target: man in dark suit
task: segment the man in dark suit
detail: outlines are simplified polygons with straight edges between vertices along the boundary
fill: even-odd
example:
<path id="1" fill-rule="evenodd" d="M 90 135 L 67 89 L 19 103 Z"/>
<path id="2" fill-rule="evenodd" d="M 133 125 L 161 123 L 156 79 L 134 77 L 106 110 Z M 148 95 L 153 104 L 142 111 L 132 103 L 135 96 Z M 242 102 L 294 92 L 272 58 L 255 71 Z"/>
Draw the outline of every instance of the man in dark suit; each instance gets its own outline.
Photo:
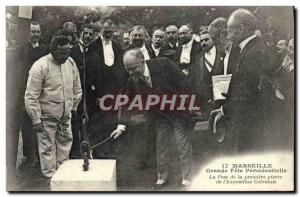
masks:
<path id="1" fill-rule="evenodd" d="M 151 48 L 153 54 L 154 52 L 155 57 L 166 57 L 173 61 L 175 60 L 175 55 L 176 51 L 172 49 L 168 49 L 166 46 L 166 35 L 164 31 L 160 29 L 156 29 L 153 33 L 152 37 L 152 41 Z"/>
<path id="2" fill-rule="evenodd" d="M 100 61 L 95 70 L 95 89 L 97 100 L 99 100 L 104 96 L 108 94 L 116 95 L 121 89 L 124 84 L 126 84 L 126 76 L 127 74 L 123 64 L 122 59 L 123 51 L 120 45 L 112 39 L 115 31 L 115 25 L 110 18 L 105 18 L 102 23 L 101 36 L 90 45 L 89 49 L 97 54 Z M 118 116 L 116 111 L 103 111 L 98 107 L 94 117 L 90 121 L 90 125 L 88 129 L 90 133 L 90 137 L 92 145 L 96 141 L 100 140 L 109 136 L 109 132 L 117 123 L 117 118 Z M 107 158 L 112 157 L 112 153 L 109 149 L 110 144 L 108 143 L 94 151 L 94 157 L 103 158 Z"/>
<path id="3" fill-rule="evenodd" d="M 213 99 L 212 80 L 212 76 L 215 75 L 222 74 L 223 62 L 223 58 L 225 53 L 218 48 L 217 48 L 208 31 L 204 29 L 200 34 L 200 40 L 201 46 L 203 50 L 202 53 L 196 54 L 193 59 L 194 65 L 193 69 L 190 75 L 193 79 L 193 83 L 192 85 L 200 99 L 201 105 L 201 112 L 202 116 L 208 119 L 209 114 L 213 107 L 212 103 Z"/>
<path id="4" fill-rule="evenodd" d="M 131 44 L 129 48 L 127 49 L 140 48 L 143 54 L 144 54 L 145 60 L 147 60 L 155 58 L 156 56 L 153 50 L 152 50 L 150 45 L 146 43 L 146 36 L 147 32 L 145 31 L 145 27 L 140 25 L 137 25 L 133 27 L 131 32 L 130 34 L 131 40 Z"/>
<path id="5" fill-rule="evenodd" d="M 80 38 L 78 43 L 73 47 L 71 51 L 70 56 L 75 62 L 77 66 L 80 76 L 82 86 L 83 84 L 83 64 L 85 64 L 85 84 L 87 115 L 91 120 L 96 109 L 96 99 L 95 86 L 96 88 L 95 82 L 96 74 L 95 76 L 97 66 L 100 64 L 100 59 L 96 52 L 93 51 L 89 48 L 94 38 L 94 29 L 91 25 L 87 24 L 83 24 L 80 29 Z M 70 154 L 70 158 L 76 158 L 81 157 L 79 148 L 80 142 L 80 137 L 81 126 L 83 111 L 83 99 L 79 104 L 77 111 L 77 116 L 72 116 L 72 126 L 73 142 Z M 82 132 L 81 136 L 83 136 Z M 84 60 L 85 57 L 85 63 Z"/>
<path id="6" fill-rule="evenodd" d="M 179 33 L 178 28 L 174 25 L 170 25 L 168 26 L 167 26 L 165 31 L 167 35 L 167 43 L 166 47 L 167 49 L 171 49 L 176 50 L 179 44 L 178 42 L 179 38 Z"/>
<path id="7" fill-rule="evenodd" d="M 48 47 L 40 42 L 41 38 L 41 29 L 40 24 L 36 22 L 32 22 L 30 26 L 29 41 L 20 48 L 20 56 L 21 68 L 24 74 L 24 78 L 22 80 L 23 88 L 23 93 L 25 93 L 26 86 L 28 77 L 29 71 L 34 62 L 40 58 L 48 53 Z M 33 162 L 34 165 L 39 166 L 37 162 L 38 160 L 37 148 L 37 144 L 35 135 L 32 130 L 32 124 L 31 120 L 26 111 L 24 103 L 22 103 L 23 109 L 21 120 L 21 127 L 23 143 L 23 154 L 28 162 Z"/>
<path id="8" fill-rule="evenodd" d="M 174 131 L 174 133 L 181 163 L 182 179 L 182 185 L 185 186 L 189 185 L 191 179 L 192 151 L 187 126 L 187 122 L 190 118 L 190 115 L 189 111 L 168 111 L 155 106 L 152 109 L 144 111 L 137 112 L 140 117 L 140 121 L 153 123 L 156 133 L 156 147 L 157 169 L 157 180 L 153 189 L 158 189 L 165 185 L 168 179 L 168 170 L 169 134 Z M 128 51 L 124 55 L 124 64 L 130 76 L 128 80 L 127 94 L 132 96 L 141 95 L 162 95 L 191 94 L 191 92 L 185 77 L 175 64 L 167 58 L 156 58 L 152 60 L 145 61 L 143 54 L 140 49 L 136 48 Z M 112 132 L 111 136 L 118 137 L 123 131 L 128 130 L 128 133 L 133 132 L 131 127 L 132 123 L 137 121 L 132 119 L 136 113 L 128 110 L 122 114 L 117 129 Z M 131 142 L 135 147 L 137 142 Z M 135 129 L 136 133 L 139 130 Z M 127 130 L 125 125 L 129 128 Z M 144 132 L 140 130 L 139 132 Z"/>
<path id="9" fill-rule="evenodd" d="M 201 52 L 201 48 L 200 43 L 195 41 L 193 38 L 193 32 L 192 28 L 188 25 L 182 25 L 179 30 L 179 45 L 176 52 L 175 61 L 179 66 L 183 73 L 187 76 L 188 80 L 191 84 L 195 83 L 194 78 L 191 74 L 195 67 L 194 57 Z"/>
<path id="10" fill-rule="evenodd" d="M 209 34 L 216 48 L 219 55 L 218 61 L 220 61 L 221 62 L 217 64 L 214 70 L 213 75 L 218 75 L 229 74 L 227 68 L 224 68 L 224 63 L 225 53 L 227 52 L 230 45 L 228 38 L 227 21 L 225 18 L 221 17 L 219 17 L 212 21 L 209 26 L 208 29 Z"/>
<path id="11" fill-rule="evenodd" d="M 252 13 L 244 9 L 238 9 L 231 14 L 227 22 L 229 37 L 232 41 L 234 46 L 238 46 L 240 50 L 237 58 L 235 68 L 229 88 L 227 97 L 224 105 L 219 109 L 213 111 L 212 114 L 216 113 L 217 119 L 225 115 L 226 123 L 226 135 L 231 139 L 224 139 L 231 141 L 232 146 L 230 150 L 247 151 L 256 150 L 260 149 L 264 141 L 263 125 L 262 100 L 259 88 L 260 78 L 264 71 L 268 65 L 268 61 L 266 53 L 266 48 L 261 40 L 254 35 L 255 27 L 255 23 L 256 19 Z"/>

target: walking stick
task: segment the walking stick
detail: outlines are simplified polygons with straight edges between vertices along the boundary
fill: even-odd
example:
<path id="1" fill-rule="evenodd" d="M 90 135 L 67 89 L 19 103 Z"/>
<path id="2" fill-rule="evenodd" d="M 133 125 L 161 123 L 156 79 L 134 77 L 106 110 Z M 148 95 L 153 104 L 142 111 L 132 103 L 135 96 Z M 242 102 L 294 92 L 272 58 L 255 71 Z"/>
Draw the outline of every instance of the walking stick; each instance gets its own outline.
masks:
<path id="1" fill-rule="evenodd" d="M 82 70 L 83 74 L 82 85 L 83 97 L 82 101 L 83 103 L 82 122 L 81 121 L 82 126 L 83 140 L 80 145 L 80 151 L 84 160 L 83 169 L 84 171 L 88 171 L 89 167 L 90 148 L 90 146 L 86 129 L 86 126 L 88 121 L 88 117 L 86 107 L 86 82 L 85 84 L 86 78 L 86 53 L 86 46 L 84 42 L 83 44 L 83 66 Z"/>
<path id="2" fill-rule="evenodd" d="M 83 94 L 82 101 L 83 106 L 82 119 L 82 123 L 81 121 L 82 126 L 83 140 L 80 144 L 80 150 L 82 157 L 84 161 L 83 165 L 83 169 L 84 171 L 88 171 L 89 169 L 89 159 L 92 158 L 91 153 L 92 150 L 101 145 L 105 143 L 113 137 L 109 137 L 98 143 L 92 146 L 90 145 L 86 129 L 88 121 L 89 120 L 88 117 L 86 106 L 86 82 L 85 84 L 86 78 L 86 46 L 84 42 L 83 44 L 83 65 L 82 70 L 83 74 L 82 83 L 82 90 Z"/>

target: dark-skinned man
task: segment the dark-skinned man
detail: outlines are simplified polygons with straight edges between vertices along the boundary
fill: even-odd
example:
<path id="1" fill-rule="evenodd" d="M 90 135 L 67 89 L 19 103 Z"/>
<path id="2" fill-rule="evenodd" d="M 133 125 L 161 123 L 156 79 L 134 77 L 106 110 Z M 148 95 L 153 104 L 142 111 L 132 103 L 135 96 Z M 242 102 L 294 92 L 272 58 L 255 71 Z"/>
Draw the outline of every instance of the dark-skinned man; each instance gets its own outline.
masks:
<path id="1" fill-rule="evenodd" d="M 81 99 L 82 93 L 79 74 L 77 67 L 74 61 L 69 57 L 70 53 L 70 46 L 68 38 L 63 35 L 57 35 L 52 38 L 50 46 L 50 53 L 35 62 L 30 70 L 25 95 L 25 106 L 28 113 L 31 118 L 33 124 L 33 128 L 37 133 L 40 162 L 42 174 L 47 180 L 54 175 L 57 169 L 62 162 L 68 159 L 72 143 L 71 119 L 72 113 L 74 114 Z"/>

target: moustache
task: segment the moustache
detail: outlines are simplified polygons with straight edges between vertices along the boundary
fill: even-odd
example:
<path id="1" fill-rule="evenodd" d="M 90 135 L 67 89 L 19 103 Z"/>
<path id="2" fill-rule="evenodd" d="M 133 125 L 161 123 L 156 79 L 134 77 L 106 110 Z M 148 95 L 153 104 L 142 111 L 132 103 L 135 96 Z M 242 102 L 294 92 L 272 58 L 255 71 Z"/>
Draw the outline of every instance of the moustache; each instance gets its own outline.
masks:
<path id="1" fill-rule="evenodd" d="M 141 47 L 143 44 L 144 43 L 142 39 L 133 39 L 132 41 L 133 45 L 138 46 L 136 47 Z"/>
<path id="2" fill-rule="evenodd" d="M 103 34 L 103 37 L 106 38 L 112 38 L 114 36 L 111 34 Z"/>

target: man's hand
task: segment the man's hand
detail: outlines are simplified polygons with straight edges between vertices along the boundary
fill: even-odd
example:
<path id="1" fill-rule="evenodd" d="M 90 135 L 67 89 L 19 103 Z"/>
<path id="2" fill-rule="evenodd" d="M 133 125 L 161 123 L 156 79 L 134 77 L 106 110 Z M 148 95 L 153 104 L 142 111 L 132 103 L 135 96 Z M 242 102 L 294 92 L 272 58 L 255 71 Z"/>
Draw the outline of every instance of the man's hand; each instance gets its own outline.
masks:
<path id="1" fill-rule="evenodd" d="M 42 122 L 38 123 L 33 125 L 33 130 L 37 133 L 39 133 L 43 131 L 43 126 Z"/>
<path id="2" fill-rule="evenodd" d="M 112 138 L 113 137 L 115 139 L 119 137 L 122 133 L 123 132 L 126 130 L 126 126 L 122 124 L 120 124 L 116 127 L 118 128 L 116 129 L 111 133 L 110 137 Z"/>
<path id="3" fill-rule="evenodd" d="M 209 122 L 213 121 L 217 121 L 223 116 L 224 116 L 222 109 L 223 108 L 217 108 L 219 109 L 212 110 L 210 113 Z M 215 114 L 215 118 L 213 119 L 212 119 L 214 116 Z"/>
<path id="4" fill-rule="evenodd" d="M 111 133 L 110 137 L 114 137 L 112 138 L 115 139 L 117 138 L 122 134 L 123 130 L 116 128 L 118 129 L 116 129 Z"/>
<path id="5" fill-rule="evenodd" d="M 220 108 L 213 110 L 210 112 L 210 116 L 211 116 L 217 113 L 218 114 L 224 115 L 223 114 L 222 109 Z"/>
<path id="6" fill-rule="evenodd" d="M 219 111 L 215 117 L 215 120 L 213 121 L 217 122 L 220 118 L 221 120 L 221 118 L 223 115 L 222 111 Z"/>

